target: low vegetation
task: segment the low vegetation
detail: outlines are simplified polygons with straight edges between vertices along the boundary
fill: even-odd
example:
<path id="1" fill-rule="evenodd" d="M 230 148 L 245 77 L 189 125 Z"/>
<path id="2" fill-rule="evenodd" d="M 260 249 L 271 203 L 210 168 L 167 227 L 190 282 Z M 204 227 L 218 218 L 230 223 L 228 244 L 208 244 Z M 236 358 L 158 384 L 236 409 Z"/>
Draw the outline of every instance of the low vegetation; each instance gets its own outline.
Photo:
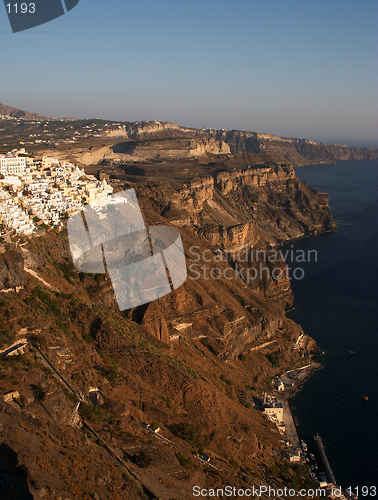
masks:
<path id="1" fill-rule="evenodd" d="M 31 385 L 32 392 L 36 403 L 40 403 L 44 401 L 46 397 L 46 393 L 44 389 L 40 386 L 42 385 Z"/>
<path id="2" fill-rule="evenodd" d="M 267 358 L 273 366 L 278 367 L 280 367 L 280 359 L 278 355 L 272 354 L 267 354 Z"/>
<path id="3" fill-rule="evenodd" d="M 97 406 L 96 405 L 90 406 L 87 405 L 82 403 L 79 407 L 79 413 L 81 417 L 88 421 L 92 423 L 100 423 L 103 417 L 102 410 Z"/>
<path id="4" fill-rule="evenodd" d="M 139 453 L 135 453 L 132 457 L 132 461 L 137 465 L 142 468 L 146 468 L 150 465 L 151 461 L 152 461 L 150 457 L 146 452 L 142 450 Z"/>
<path id="5" fill-rule="evenodd" d="M 188 470 L 189 468 L 190 470 L 191 463 L 190 459 L 185 458 L 185 456 L 180 452 L 176 453 L 175 452 L 176 457 L 179 461 L 181 466 Z"/>

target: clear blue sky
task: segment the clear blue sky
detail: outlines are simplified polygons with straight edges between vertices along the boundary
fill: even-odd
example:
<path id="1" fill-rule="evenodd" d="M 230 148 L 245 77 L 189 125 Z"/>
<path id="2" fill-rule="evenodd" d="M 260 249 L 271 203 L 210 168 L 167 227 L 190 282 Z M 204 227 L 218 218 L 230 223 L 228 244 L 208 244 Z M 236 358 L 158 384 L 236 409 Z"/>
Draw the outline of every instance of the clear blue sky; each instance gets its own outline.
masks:
<path id="1" fill-rule="evenodd" d="M 374 0 L 138 0 L 80 0 L 78 6 L 57 20 L 25 32 L 12 34 L 5 9 L 0 4 L 0 31 L 1 53 L 0 102 L 26 110 L 50 116 L 95 117 L 118 120 L 154 120 L 169 121 L 185 126 L 241 129 L 292 137 L 303 137 L 319 141 L 342 142 L 351 145 L 378 145 L 377 11 L 378 1 Z"/>

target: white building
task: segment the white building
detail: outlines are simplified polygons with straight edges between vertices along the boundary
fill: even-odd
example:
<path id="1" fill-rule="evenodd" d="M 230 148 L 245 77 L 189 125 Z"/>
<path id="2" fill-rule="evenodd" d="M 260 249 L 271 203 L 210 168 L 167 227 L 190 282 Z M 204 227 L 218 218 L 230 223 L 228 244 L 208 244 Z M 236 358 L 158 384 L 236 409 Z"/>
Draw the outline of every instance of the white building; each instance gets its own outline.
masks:
<path id="1" fill-rule="evenodd" d="M 6 191 L 0 190 L 0 223 L 9 229 L 13 230 L 20 235 L 31 235 L 35 229 L 35 226 L 33 222 L 26 212 L 20 208 L 12 197 Z"/>
<path id="2" fill-rule="evenodd" d="M 278 402 L 277 398 L 271 396 L 267 396 L 265 393 L 263 404 L 264 412 L 270 420 L 277 424 L 283 422 L 283 412 L 284 412 L 282 404 Z"/>
<path id="3" fill-rule="evenodd" d="M 47 225 L 59 226 L 66 215 L 80 210 L 85 202 L 96 201 L 106 198 L 113 193 L 113 189 L 105 180 L 99 181 L 93 176 L 87 176 L 84 170 L 68 162 L 55 160 L 54 158 L 43 158 L 52 164 L 46 168 L 41 167 L 36 171 L 26 164 L 25 157 L 16 156 L 20 151 L 15 150 L 0 158 L 2 162 L 1 167 L 4 179 L 0 180 L 0 223 L 9 230 L 14 230 L 17 234 L 31 235 L 36 228 L 30 216 L 36 217 L 42 222 Z M 2 190 L 1 185 L 13 187 L 11 196 L 7 189 Z M 35 162 L 35 166 L 41 162 Z"/>
<path id="4" fill-rule="evenodd" d="M 0 173 L 3 175 L 23 175 L 26 171 L 26 157 L 10 156 L 0 156 Z"/>
<path id="5" fill-rule="evenodd" d="M 19 176 L 4 176 L 4 179 L 0 179 L 0 185 L 6 185 L 11 186 L 17 188 L 21 188 L 22 184 L 21 179 Z"/>
<path id="6" fill-rule="evenodd" d="M 264 412 L 268 417 L 271 421 L 278 422 L 282 422 L 283 420 L 283 408 L 281 403 L 275 402 L 271 402 L 273 403 L 268 403 L 264 408 Z"/>
<path id="7" fill-rule="evenodd" d="M 285 390 L 285 386 L 282 380 L 278 379 L 279 380 L 275 380 L 274 385 L 276 390 L 278 390 L 280 392 L 284 392 Z"/>
<path id="8" fill-rule="evenodd" d="M 300 463 L 302 458 L 301 454 L 301 450 L 300 449 L 296 449 L 298 450 L 292 451 L 289 454 L 289 461 L 293 463 Z"/>

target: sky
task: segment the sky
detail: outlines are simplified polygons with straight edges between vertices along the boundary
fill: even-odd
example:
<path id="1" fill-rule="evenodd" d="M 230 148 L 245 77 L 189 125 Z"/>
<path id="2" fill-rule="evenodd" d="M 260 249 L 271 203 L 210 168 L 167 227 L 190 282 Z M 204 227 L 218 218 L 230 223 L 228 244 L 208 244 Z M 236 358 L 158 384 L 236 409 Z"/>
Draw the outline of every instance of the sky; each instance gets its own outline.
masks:
<path id="1" fill-rule="evenodd" d="M 0 33 L 1 55 L 0 103 L 48 116 L 83 118 L 101 118 L 124 121 L 159 120 L 197 128 L 207 127 L 248 130 L 288 137 L 301 137 L 321 142 L 336 142 L 350 145 L 378 146 L 378 117 L 377 26 L 378 2 L 374 0 L 196 0 L 80 0 L 79 4 L 68 13 L 44 25 L 19 33 L 12 33 L 5 8 L 0 5 Z"/>

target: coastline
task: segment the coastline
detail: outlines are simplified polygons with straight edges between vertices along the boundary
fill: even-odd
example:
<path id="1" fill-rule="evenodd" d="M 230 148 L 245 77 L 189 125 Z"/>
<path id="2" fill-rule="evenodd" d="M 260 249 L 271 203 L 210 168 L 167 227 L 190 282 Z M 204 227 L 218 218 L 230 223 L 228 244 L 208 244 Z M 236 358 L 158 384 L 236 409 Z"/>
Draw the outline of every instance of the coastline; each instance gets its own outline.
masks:
<path id="1" fill-rule="evenodd" d="M 371 298 L 376 294 L 376 282 L 370 268 L 376 254 L 376 241 L 371 232 L 371 219 L 377 211 L 377 206 L 374 186 L 377 185 L 377 162 L 339 162 L 338 167 L 324 167 L 321 172 L 314 166 L 295 170 L 300 179 L 316 189 L 329 192 L 332 216 L 340 222 L 337 233 L 308 242 L 298 241 L 294 244 L 294 249 L 307 249 L 306 244 L 317 250 L 319 258 L 317 263 L 305 263 L 303 267 L 310 286 L 304 281 L 292 281 L 293 293 L 299 306 L 289 318 L 301 325 L 304 331 L 313 338 L 325 353 L 321 360 L 325 367 L 290 401 L 294 417 L 298 417 L 298 432 L 318 458 L 312 437 L 319 432 L 325 444 L 328 457 L 339 485 L 353 487 L 355 492 L 364 485 L 374 484 L 376 477 L 377 449 L 372 444 L 376 426 L 374 422 L 377 406 L 375 381 L 377 376 L 377 367 L 374 354 L 376 350 L 376 317 L 371 312 Z M 338 408 L 343 408 L 342 419 L 338 413 Z M 355 456 L 365 458 L 356 463 Z M 364 401 L 363 396 L 369 396 L 369 401 Z M 347 403 L 344 407 L 347 386 Z M 358 296 L 358 308 L 355 304 Z"/>
<path id="2" fill-rule="evenodd" d="M 288 371 L 281 375 L 280 379 L 284 384 L 286 388 L 282 391 L 276 391 L 276 397 L 278 402 L 282 404 L 283 412 L 283 417 L 286 429 L 284 435 L 288 440 L 287 444 L 289 452 L 289 461 L 304 464 L 308 463 L 307 452 L 307 445 L 299 438 L 295 422 L 290 407 L 290 399 L 298 391 L 313 372 L 322 368 L 323 364 L 313 361 L 310 364 L 302 368 Z M 328 463 L 329 471 L 327 473 L 328 481 L 323 481 L 310 474 L 311 479 L 319 481 L 319 487 L 324 489 L 328 498 L 338 499 L 342 500 L 357 499 L 358 497 L 352 493 L 344 490 L 336 481 L 325 453 L 320 450 L 323 446 L 320 435 L 317 435 L 317 440 L 314 436 L 314 441 L 319 440 L 321 445 L 317 444 L 323 465 L 326 469 Z M 300 460 L 292 460 L 291 457 L 298 457 Z"/>
<path id="3" fill-rule="evenodd" d="M 285 431 L 283 434 L 286 438 L 286 444 L 288 448 L 289 456 L 289 460 L 292 462 L 297 462 L 301 463 L 305 462 L 302 452 L 302 449 L 296 426 L 291 410 L 290 403 L 290 399 L 301 387 L 313 371 L 321 369 L 322 367 L 321 363 L 313 361 L 311 363 L 301 368 L 294 369 L 283 373 L 279 378 L 278 381 L 283 384 L 284 388 L 274 392 L 278 402 L 282 405 L 283 411 L 283 421 L 285 425 Z"/>

